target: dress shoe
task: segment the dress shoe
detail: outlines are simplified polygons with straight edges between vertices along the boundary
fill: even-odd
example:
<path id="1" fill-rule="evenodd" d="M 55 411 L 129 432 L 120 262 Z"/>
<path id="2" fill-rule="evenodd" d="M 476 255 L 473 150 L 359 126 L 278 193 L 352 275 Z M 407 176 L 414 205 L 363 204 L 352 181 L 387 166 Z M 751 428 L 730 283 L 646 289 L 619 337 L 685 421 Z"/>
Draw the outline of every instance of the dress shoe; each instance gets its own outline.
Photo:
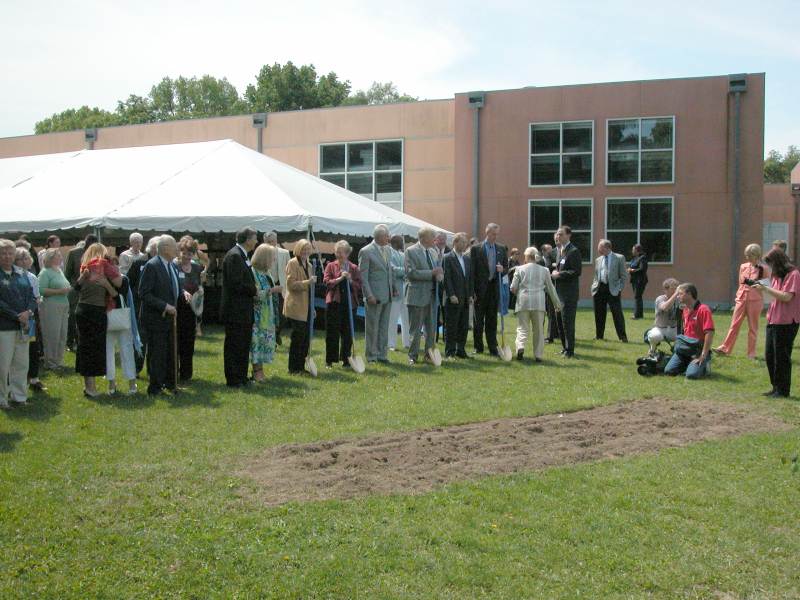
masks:
<path id="1" fill-rule="evenodd" d="M 472 360 L 474 358 L 465 353 L 457 353 L 456 356 L 457 358 L 462 359 Z"/>
<path id="2" fill-rule="evenodd" d="M 522 361 L 524 356 L 524 349 L 518 349 L 516 353 L 516 358 L 518 361 Z"/>
<path id="3" fill-rule="evenodd" d="M 535 357 L 535 362 L 537 363 L 541 363 L 542 361 L 542 359 L 537 357 Z"/>
<path id="4" fill-rule="evenodd" d="M 777 390 L 773 389 L 772 390 L 762 393 L 762 396 L 767 397 L 775 397 L 776 391 Z"/>
<path id="5" fill-rule="evenodd" d="M 377 362 L 384 364 L 389 364 L 390 362 L 388 358 L 379 358 L 378 360 L 377 358 Z"/>
<path id="6" fill-rule="evenodd" d="M 91 399 L 95 399 L 101 395 L 99 392 L 95 391 L 89 391 L 85 389 L 83 391 L 83 395 L 87 398 Z"/>
<path id="7" fill-rule="evenodd" d="M 575 357 L 574 352 L 570 351 L 565 351 L 564 353 L 564 357 L 567 358 L 571 359 Z"/>
<path id="8" fill-rule="evenodd" d="M 43 392 L 47 391 L 47 389 L 42 382 L 37 380 L 38 381 L 32 382 L 28 385 L 32 389 L 37 392 Z"/>
<path id="9" fill-rule="evenodd" d="M 474 354 L 482 354 L 484 351 L 484 349 L 482 348 L 476 348 L 473 353 Z"/>
<path id="10" fill-rule="evenodd" d="M 497 349 L 493 349 L 495 350 L 490 350 L 489 353 L 490 356 L 499 357 L 499 353 Z"/>
<path id="11" fill-rule="evenodd" d="M 628 339 L 627 337 L 623 337 L 619 340 L 623 343 L 628 343 Z"/>
<path id="12" fill-rule="evenodd" d="M 408 361 L 408 365 L 411 366 L 415 365 L 417 361 L 415 360 L 417 359 L 409 358 Z"/>

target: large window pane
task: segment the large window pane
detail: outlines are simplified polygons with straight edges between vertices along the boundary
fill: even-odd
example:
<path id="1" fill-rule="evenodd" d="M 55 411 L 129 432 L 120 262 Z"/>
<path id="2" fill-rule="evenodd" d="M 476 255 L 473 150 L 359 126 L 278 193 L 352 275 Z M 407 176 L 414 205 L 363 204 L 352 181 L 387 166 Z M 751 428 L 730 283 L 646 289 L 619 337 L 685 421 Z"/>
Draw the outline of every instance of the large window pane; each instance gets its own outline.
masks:
<path id="1" fill-rule="evenodd" d="M 373 143 L 368 143 L 348 144 L 348 171 L 373 171 Z"/>
<path id="2" fill-rule="evenodd" d="M 585 152 L 592 152 L 592 126 L 591 122 L 581 122 L 579 123 L 563 123 L 563 144 L 562 153 Z"/>
<path id="3" fill-rule="evenodd" d="M 641 199 L 641 229 L 672 229 L 672 204 L 670 199 Z"/>
<path id="4" fill-rule="evenodd" d="M 649 262 L 671 262 L 671 252 L 672 234 L 670 231 L 658 232 L 642 231 L 640 235 L 640 242 L 648 256 Z"/>
<path id="5" fill-rule="evenodd" d="M 608 128 L 608 150 L 638 150 L 639 146 L 639 124 L 638 119 L 633 119 L 629 120 L 623 120 L 609 121 Z"/>
<path id="6" fill-rule="evenodd" d="M 560 153 L 560 124 L 555 124 L 533 125 L 531 135 L 531 154 Z"/>
<path id="7" fill-rule="evenodd" d="M 390 142 L 376 142 L 376 170 L 402 169 L 402 143 L 399 141 L 394 141 Z"/>
<path id="8" fill-rule="evenodd" d="M 660 151 L 642 152 L 642 161 L 641 182 L 668 182 L 672 180 L 672 152 L 668 151 L 664 152 Z"/>
<path id="9" fill-rule="evenodd" d="M 608 183 L 638 183 L 638 153 L 628 152 L 624 153 L 608 153 Z"/>
<path id="10" fill-rule="evenodd" d="M 389 205 L 393 203 L 399 203 L 402 199 L 401 186 L 402 188 L 402 173 L 375 173 L 376 201 Z"/>
<path id="11" fill-rule="evenodd" d="M 351 191 L 364 196 L 370 199 L 373 199 L 373 191 L 372 187 L 373 181 L 373 176 L 370 172 L 369 174 L 354 174 L 348 175 L 347 189 Z"/>
<path id="12" fill-rule="evenodd" d="M 562 184 L 590 184 L 592 180 L 592 154 L 586 154 L 584 155 L 571 155 L 563 156 L 562 161 L 563 176 Z"/>
<path id="13" fill-rule="evenodd" d="M 573 230 L 571 238 L 571 242 L 580 250 L 582 262 L 589 262 L 592 256 L 591 249 L 591 231 L 577 231 Z"/>
<path id="14" fill-rule="evenodd" d="M 341 187 L 345 187 L 345 174 L 339 174 L 337 175 L 322 175 L 321 178 L 322 179 L 329 182 Z"/>
<path id="15" fill-rule="evenodd" d="M 616 229 L 638 229 L 638 200 L 634 199 L 624 199 L 622 200 L 609 200 L 607 206 L 607 229 L 611 230 Z"/>
<path id="16" fill-rule="evenodd" d="M 673 123 L 672 118 L 659 118 L 657 119 L 642 119 L 641 123 L 642 149 L 672 149 Z"/>
<path id="17" fill-rule="evenodd" d="M 591 230 L 591 206 L 590 202 L 581 201 L 575 202 L 563 201 L 562 206 L 562 211 L 561 224 L 569 225 L 573 230 L 580 229 Z"/>
<path id="18" fill-rule="evenodd" d="M 547 202 L 535 202 L 531 203 L 531 229 L 538 230 L 550 231 L 551 239 L 553 234 L 560 225 L 559 218 L 559 201 Z"/>
<path id="19" fill-rule="evenodd" d="M 340 144 L 342 145 L 321 146 L 320 150 L 321 154 L 321 163 L 320 172 L 343 172 L 345 169 L 345 144 Z"/>
<path id="20" fill-rule="evenodd" d="M 543 244 L 549 244 L 553 247 L 554 241 L 553 236 L 554 230 L 552 231 L 536 231 L 531 233 L 529 237 L 530 244 L 536 247 L 540 250 Z"/>
<path id="21" fill-rule="evenodd" d="M 559 155 L 554 156 L 535 156 L 531 157 L 531 185 L 559 185 Z"/>
<path id="22" fill-rule="evenodd" d="M 638 233 L 635 231 L 625 232 L 607 231 L 606 235 L 611 242 L 613 251 L 624 255 L 628 261 L 632 259 L 632 247 L 637 243 L 638 237 Z"/>

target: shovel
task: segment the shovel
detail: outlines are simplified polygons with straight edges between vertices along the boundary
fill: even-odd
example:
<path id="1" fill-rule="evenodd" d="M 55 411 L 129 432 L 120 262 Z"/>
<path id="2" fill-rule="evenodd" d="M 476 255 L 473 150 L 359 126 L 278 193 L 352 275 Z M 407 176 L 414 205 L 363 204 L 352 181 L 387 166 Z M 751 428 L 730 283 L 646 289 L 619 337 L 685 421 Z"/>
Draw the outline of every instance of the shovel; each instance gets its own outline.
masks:
<path id="1" fill-rule="evenodd" d="M 499 308 L 501 324 L 501 345 L 498 351 L 501 359 L 506 362 L 512 361 L 513 355 L 511 348 L 506 344 L 504 332 L 504 319 L 502 303 L 502 295 L 501 291 L 502 283 L 502 279 L 498 273 L 497 278 L 498 282 L 499 304 L 500 304 Z"/>
<path id="2" fill-rule="evenodd" d="M 305 362 L 305 368 L 313 377 L 317 377 L 318 371 L 314 360 L 311 354 L 312 344 L 314 336 L 315 306 L 314 307 L 315 290 L 315 286 L 313 283 L 309 286 L 310 296 L 309 300 L 310 304 L 309 329 L 309 334 L 308 351 Z M 314 268 L 314 274 L 316 274 L 316 268 Z"/>
<path id="3" fill-rule="evenodd" d="M 355 372 L 360 374 L 365 372 L 365 364 L 362 357 L 355 355 L 355 336 L 350 284 L 350 279 L 345 279 L 346 287 L 348 311 L 352 346 L 351 354 L 348 358 L 348 362 L 353 370 Z"/>
<path id="4" fill-rule="evenodd" d="M 435 295 L 433 309 L 433 317 L 435 331 L 431 332 L 426 331 L 426 335 L 432 334 L 435 342 L 436 336 L 436 330 L 438 330 L 438 301 L 439 295 L 438 291 L 439 283 L 437 278 L 435 285 Z M 442 363 L 442 357 L 438 347 L 434 346 L 433 348 L 428 350 L 427 353 L 428 357 L 435 367 L 439 367 Z"/>

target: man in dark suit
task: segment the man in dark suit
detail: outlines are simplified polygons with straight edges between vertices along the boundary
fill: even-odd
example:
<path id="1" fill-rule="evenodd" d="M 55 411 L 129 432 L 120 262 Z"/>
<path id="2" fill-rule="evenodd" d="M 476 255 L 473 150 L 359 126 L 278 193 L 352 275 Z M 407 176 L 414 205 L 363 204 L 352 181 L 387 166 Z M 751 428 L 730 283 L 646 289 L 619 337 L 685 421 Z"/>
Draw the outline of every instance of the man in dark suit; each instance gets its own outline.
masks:
<path id="1" fill-rule="evenodd" d="M 128 269 L 127 276 L 134 303 L 133 309 L 137 319 L 140 323 L 142 314 L 141 305 L 141 297 L 139 294 L 139 288 L 142 272 L 147 262 L 152 258 L 157 255 L 157 247 L 159 236 L 154 236 L 148 242 L 144 255 L 133 261 Z M 147 344 L 145 339 L 142 339 L 142 354 L 135 353 L 135 365 L 137 376 L 143 369 L 145 362 Z"/>
<path id="2" fill-rule="evenodd" d="M 446 233 L 442 231 L 438 231 L 434 239 L 433 248 L 437 257 L 437 264 L 441 267 L 443 264 L 444 256 L 452 250 L 447 244 L 447 237 Z M 443 286 L 439 286 L 439 291 L 436 330 L 436 341 L 439 342 L 439 330 L 442 325 L 446 328 L 446 318 L 444 314 L 444 290 Z"/>
<path id="3" fill-rule="evenodd" d="M 177 244 L 172 236 L 164 235 L 159 237 L 157 245 L 157 255 L 149 260 L 142 270 L 139 286 L 139 294 L 141 301 L 141 325 L 147 345 L 147 364 L 149 379 L 148 394 L 156 395 L 166 388 L 176 393 L 175 367 L 173 346 L 176 342 L 176 332 L 174 326 L 178 296 L 183 292 L 178 274 L 173 261 L 177 254 Z"/>
<path id="4" fill-rule="evenodd" d="M 501 227 L 494 223 L 489 223 L 485 230 L 486 237 L 482 243 L 477 244 L 470 249 L 470 254 L 472 285 L 475 297 L 473 332 L 473 340 L 476 353 L 482 353 L 484 349 L 483 336 L 485 330 L 486 340 L 490 355 L 499 356 L 497 349 L 497 316 L 499 300 L 499 282 L 502 275 L 508 268 L 508 253 L 506 247 L 496 242 Z"/>
<path id="5" fill-rule="evenodd" d="M 562 353 L 566 358 L 573 358 L 575 349 L 575 323 L 579 293 L 579 279 L 582 267 L 582 260 L 580 251 L 571 241 L 571 228 L 567 225 L 562 225 L 555 234 L 555 238 L 558 248 L 555 267 L 552 276 L 559 298 L 562 304 L 561 317 L 559 321 L 559 334 L 561 338 L 563 348 Z"/>
<path id="6" fill-rule="evenodd" d="M 446 357 L 470 358 L 466 353 L 465 348 L 468 331 L 469 302 L 472 296 L 470 258 L 464 253 L 468 245 L 468 238 L 466 233 L 460 232 L 455 235 L 453 242 L 454 246 L 452 251 L 444 255 L 443 261 L 445 298 L 444 305 L 445 328 L 444 332 Z"/>
<path id="7" fill-rule="evenodd" d="M 220 308 L 220 317 L 225 326 L 224 357 L 224 366 L 226 382 L 229 387 L 241 387 L 249 384 L 248 378 L 249 356 L 254 315 L 254 300 L 257 294 L 256 284 L 248 257 L 258 243 L 257 232 L 248 226 L 236 232 L 236 245 L 230 249 L 224 258 L 222 267 L 223 281 Z"/>
<path id="8" fill-rule="evenodd" d="M 546 312 L 548 323 L 547 331 L 545 338 L 545 343 L 552 343 L 558 335 L 558 328 L 555 309 L 549 296 L 545 293 L 545 300 Z M 548 269 L 551 273 L 554 269 L 556 260 L 556 252 L 550 244 L 542 244 L 540 248 L 540 264 Z"/>
<path id="9" fill-rule="evenodd" d="M 68 253 L 64 265 L 64 275 L 73 288 L 68 295 L 69 308 L 67 338 L 66 344 L 68 349 L 74 351 L 76 344 L 76 339 L 77 331 L 75 317 L 75 312 L 78 301 L 78 292 L 74 287 L 80 274 L 80 266 L 84 250 L 93 244 L 98 242 L 97 236 L 93 234 L 88 234 L 83 241 L 81 241 L 73 248 Z"/>

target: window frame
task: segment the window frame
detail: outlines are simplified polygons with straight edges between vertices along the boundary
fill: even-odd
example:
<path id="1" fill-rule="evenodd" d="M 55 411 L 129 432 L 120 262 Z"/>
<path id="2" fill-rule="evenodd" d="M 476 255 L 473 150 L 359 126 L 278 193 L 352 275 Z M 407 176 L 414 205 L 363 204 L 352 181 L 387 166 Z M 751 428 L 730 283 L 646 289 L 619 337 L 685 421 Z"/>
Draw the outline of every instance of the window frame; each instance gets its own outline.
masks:
<path id="1" fill-rule="evenodd" d="M 544 231 L 545 230 L 532 230 L 531 209 L 534 203 L 543 202 L 558 202 L 559 212 L 559 227 L 563 222 L 562 218 L 563 212 L 563 202 L 574 202 L 578 201 L 587 202 L 590 209 L 589 250 L 590 257 L 582 257 L 582 265 L 592 265 L 595 257 L 594 240 L 594 197 L 582 197 L 580 198 L 536 198 L 528 200 L 528 246 L 532 245 L 532 233 Z M 576 229 L 575 231 L 581 232 L 586 230 Z M 552 230 L 551 235 L 556 232 Z"/>
<path id="2" fill-rule="evenodd" d="M 635 231 L 637 234 L 637 243 L 641 243 L 641 200 L 669 200 L 671 209 L 671 218 L 670 229 L 646 229 L 645 232 L 659 232 L 670 231 L 671 237 L 670 258 L 668 262 L 660 261 L 653 261 L 648 258 L 648 264 L 653 265 L 674 265 L 675 237 L 675 197 L 672 195 L 653 195 L 651 196 L 610 196 L 605 198 L 605 237 L 610 239 L 608 226 L 609 212 L 608 208 L 609 201 L 620 200 L 637 200 L 637 229 L 612 229 L 612 231 L 630 233 Z"/>
<path id="3" fill-rule="evenodd" d="M 319 143 L 317 154 L 318 162 L 317 175 L 321 180 L 323 176 L 338 175 L 345 176 L 345 185 L 342 189 L 350 191 L 347 187 L 349 175 L 359 175 L 372 174 L 372 201 L 377 202 L 389 208 L 395 208 L 377 200 L 376 174 L 391 173 L 400 173 L 401 177 L 400 184 L 400 208 L 394 210 L 404 211 L 405 163 L 405 149 L 404 138 L 384 138 L 380 139 L 352 140 Z M 377 152 L 377 144 L 383 142 L 399 142 L 401 154 L 401 168 L 376 170 Z M 373 166 L 371 170 L 357 171 L 348 171 L 349 163 L 349 144 L 366 144 L 371 142 L 373 153 Z M 344 170 L 338 171 L 322 172 L 322 148 L 331 146 L 345 146 L 345 161 Z M 357 194 L 363 198 L 368 199 L 365 195 Z"/>
<path id="4" fill-rule="evenodd" d="M 595 123 L 594 119 L 578 119 L 576 120 L 532 122 L 528 123 L 528 188 L 535 189 L 553 187 L 563 188 L 578 187 L 590 187 L 594 185 L 594 176 L 596 164 L 595 155 Z M 559 183 L 555 184 L 539 184 L 535 185 L 531 183 L 532 171 L 532 160 L 534 156 L 554 156 L 557 154 L 551 153 L 534 155 L 532 152 L 532 133 L 534 125 L 559 125 L 559 151 L 557 155 L 559 158 Z M 591 123 L 591 153 L 581 152 L 563 153 L 563 125 L 572 123 Z M 590 154 L 592 162 L 591 173 L 591 179 L 589 183 L 563 184 L 563 156 L 577 156 Z"/>
<path id="5" fill-rule="evenodd" d="M 676 115 L 662 115 L 660 116 L 622 117 L 607 118 L 605 130 L 605 185 L 609 186 L 644 185 L 664 185 L 675 184 L 676 124 Z M 642 161 L 642 153 L 655 152 L 664 152 L 668 149 L 642 149 L 641 121 L 649 119 L 672 119 L 672 145 L 671 149 L 672 154 L 671 177 L 670 181 L 645 182 L 641 181 Z M 639 128 L 638 141 L 638 150 L 610 150 L 608 145 L 609 143 L 609 125 L 611 121 L 626 121 L 637 120 Z M 609 155 L 613 154 L 630 153 L 635 151 L 638 155 L 638 177 L 637 181 L 629 182 L 609 182 L 609 166 L 610 164 Z"/>

